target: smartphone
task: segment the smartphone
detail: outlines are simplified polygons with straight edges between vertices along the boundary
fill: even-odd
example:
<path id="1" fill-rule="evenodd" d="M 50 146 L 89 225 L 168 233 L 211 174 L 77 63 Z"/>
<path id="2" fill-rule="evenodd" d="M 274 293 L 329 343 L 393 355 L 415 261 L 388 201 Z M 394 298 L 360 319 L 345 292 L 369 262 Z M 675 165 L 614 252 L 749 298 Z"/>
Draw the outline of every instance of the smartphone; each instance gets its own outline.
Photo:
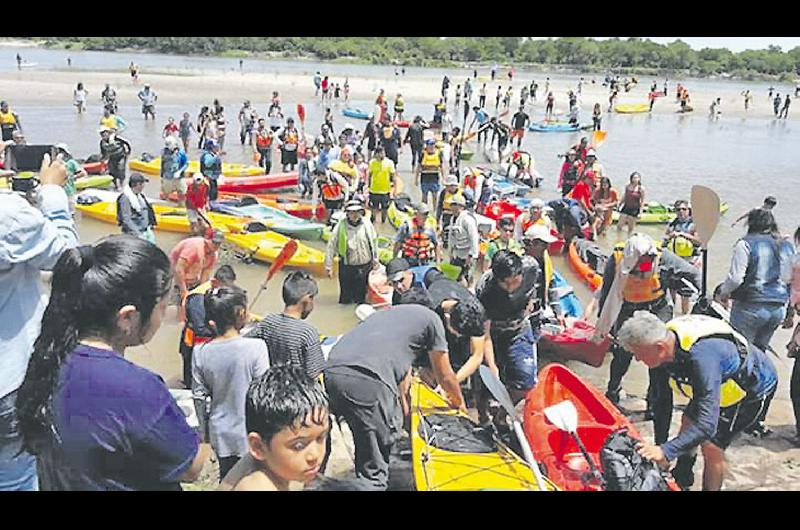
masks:
<path id="1" fill-rule="evenodd" d="M 45 154 L 50 154 L 51 160 L 55 159 L 56 151 L 54 145 L 13 145 L 8 147 L 6 155 L 6 168 L 16 172 L 32 171 L 37 172 L 40 170 L 43 158 Z"/>

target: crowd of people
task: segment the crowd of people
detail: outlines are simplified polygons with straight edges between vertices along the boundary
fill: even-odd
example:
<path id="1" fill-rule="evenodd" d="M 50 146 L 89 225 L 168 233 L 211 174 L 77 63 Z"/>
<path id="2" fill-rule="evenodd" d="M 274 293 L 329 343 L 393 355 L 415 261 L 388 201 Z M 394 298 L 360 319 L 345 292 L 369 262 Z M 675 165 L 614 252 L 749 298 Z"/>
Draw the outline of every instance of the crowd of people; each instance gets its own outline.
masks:
<path id="1" fill-rule="evenodd" d="M 227 122 L 219 100 L 202 109 L 195 125 L 186 112 L 179 123 L 169 116 L 162 137 L 160 198 L 185 204 L 193 233 L 166 253 L 154 244 L 155 214 L 144 192 L 145 176 L 125 171 L 132 146 L 122 137 L 112 88 L 106 85 L 99 149 L 118 190 L 117 219 L 122 233 L 81 245 L 71 211 L 69 182 L 81 172 L 64 144 L 53 161 L 45 154 L 37 188 L 0 194 L 0 282 L 9 287 L 0 294 L 0 489 L 109 490 L 180 489 L 180 483 L 196 481 L 213 451 L 219 463 L 220 490 L 288 490 L 290 481 L 308 483 L 326 471 L 333 421 L 345 421 L 353 434 L 357 489 L 387 489 L 391 450 L 410 412 L 408 392 L 413 373 L 440 390 L 454 409 L 474 403 L 481 423 L 502 426 L 503 414 L 475 381 L 482 364 L 501 379 L 516 404 L 537 384 L 539 339 L 545 323 L 565 324 L 548 249 L 559 233 L 567 240 L 601 238 L 619 210 L 618 231 L 628 231 L 604 265 L 602 283 L 586 311 L 597 322 L 594 340 L 614 337 L 606 397 L 619 404 L 625 375 L 634 358 L 650 368 L 646 417 L 654 423 L 654 444 L 642 443 L 639 454 L 671 471 L 681 487 L 691 487 L 697 448 L 704 454 L 703 489 L 722 488 L 725 450 L 738 434 L 769 435 L 764 419 L 777 387 L 777 372 L 767 353 L 776 328 L 791 327 L 800 302 L 800 228 L 791 240 L 782 236 L 773 215 L 774 197 L 746 214 L 747 234 L 736 244 L 727 278 L 711 295 L 719 306 L 731 305 L 729 318 L 692 304 L 701 286 L 700 241 L 687 200 L 674 203 L 675 216 L 660 242 L 635 230 L 646 203 L 641 174 L 634 172 L 620 194 L 586 136 L 566 152 L 558 184 L 562 197 L 547 201 L 535 197 L 519 216 L 499 219 L 496 234 L 483 250 L 478 216 L 493 199 L 493 172 L 461 167 L 459 152 L 474 123 L 479 142 L 498 143 L 498 162 L 533 177 L 533 157 L 519 151 L 530 118 L 525 106 L 537 97 L 538 83 L 525 84 L 510 126 L 485 110 L 486 84 L 478 90 L 478 105 L 472 105 L 472 81 L 456 85 L 453 107 L 475 115 L 463 135 L 448 116 L 449 77 L 445 76 L 431 123 L 416 115 L 403 137 L 396 123 L 404 111 L 400 94 L 390 115 L 383 89 L 363 133 L 347 122 L 336 136 L 330 112 L 315 136 L 284 114 L 276 91 L 264 119 L 247 100 L 238 113 L 241 144 L 252 146 L 254 157 L 269 174 L 274 150 L 280 150 L 282 171 L 299 170 L 301 195 L 324 202 L 332 225 L 323 268 L 331 278 L 338 260 L 339 304 L 364 304 L 372 271 L 380 268 L 376 224 L 385 222 L 392 203 L 405 212 L 384 271 L 393 299 L 342 336 L 325 357 L 319 331 L 309 322 L 319 290 L 317 279 L 302 271 L 290 272 L 282 284 L 283 311 L 256 318 L 232 266 L 218 263 L 224 234 L 206 222 L 205 212 L 218 195 Z M 193 430 L 160 376 L 124 358 L 125 350 L 148 343 L 160 328 L 169 302 L 177 295 L 183 327 L 178 349 L 183 359 L 182 382 L 191 392 L 200 426 Z M 402 196 L 398 161 L 406 144 L 411 149 L 411 174 L 422 199 L 415 203 Z M 670 379 L 691 396 L 678 433 L 670 433 L 673 402 Z M 20 118 L 1 102 L 0 121 L 4 141 L 20 142 Z M 184 182 L 191 136 L 197 131 L 201 167 L 187 187 Z M 790 393 L 800 430 L 800 368 L 795 360 Z M 156 93 L 146 84 L 139 94 L 145 119 L 155 116 Z M 318 73 L 314 79 L 324 106 L 340 89 Z M 513 70 L 505 93 L 498 87 L 494 111 L 511 108 Z M 584 80 L 569 95 L 571 119 L 576 117 Z M 631 88 L 637 80 L 606 79 L 611 91 Z M 550 115 L 555 104 L 548 77 L 543 88 Z M 82 113 L 88 92 L 79 84 L 74 98 Z M 53 271 L 49 294 L 42 285 L 40 271 Z M 800 330 L 788 345 L 791 357 L 800 351 Z M 518 149 L 505 154 L 505 146 L 516 137 Z M 688 91 L 678 86 L 679 100 L 688 102 Z M 601 115 L 597 105 L 593 117 L 599 131 Z"/>

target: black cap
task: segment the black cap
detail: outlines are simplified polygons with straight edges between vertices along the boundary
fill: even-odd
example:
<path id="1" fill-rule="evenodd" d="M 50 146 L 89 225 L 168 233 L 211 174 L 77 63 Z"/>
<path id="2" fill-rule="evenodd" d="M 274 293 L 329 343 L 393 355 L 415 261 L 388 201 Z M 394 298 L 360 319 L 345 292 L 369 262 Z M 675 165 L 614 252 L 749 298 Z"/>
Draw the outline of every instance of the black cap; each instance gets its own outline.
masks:
<path id="1" fill-rule="evenodd" d="M 403 258 L 395 258 L 388 262 L 386 267 L 386 271 L 387 279 L 391 282 L 400 280 L 402 277 L 402 273 L 410 269 L 409 263 Z"/>
<path id="2" fill-rule="evenodd" d="M 141 174 L 139 173 L 132 173 L 129 178 L 129 185 L 134 185 L 149 182 L 149 179 L 148 179 Z"/>
<path id="3" fill-rule="evenodd" d="M 764 203 L 773 205 L 773 206 L 777 204 L 777 199 L 773 196 L 768 196 L 764 199 Z"/>

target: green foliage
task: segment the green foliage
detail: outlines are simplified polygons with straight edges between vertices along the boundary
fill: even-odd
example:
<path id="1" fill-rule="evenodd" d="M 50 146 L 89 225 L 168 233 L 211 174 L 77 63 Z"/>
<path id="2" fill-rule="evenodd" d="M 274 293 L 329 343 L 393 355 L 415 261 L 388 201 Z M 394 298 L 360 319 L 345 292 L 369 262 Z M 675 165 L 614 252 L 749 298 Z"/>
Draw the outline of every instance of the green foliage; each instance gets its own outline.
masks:
<path id="1" fill-rule="evenodd" d="M 265 53 L 309 56 L 322 60 L 355 61 L 374 64 L 441 65 L 470 62 L 509 64 L 518 63 L 550 65 L 597 71 L 656 72 L 682 71 L 697 75 L 716 75 L 724 73 L 741 76 L 794 76 L 800 68 L 800 46 L 786 52 L 776 45 L 764 50 L 749 50 L 736 54 L 724 48 L 707 48 L 696 51 L 680 40 L 664 45 L 640 38 L 596 40 L 590 38 L 574 37 L 540 40 L 515 37 L 289 37 L 42 37 L 50 45 L 68 45 L 75 48 L 107 51 L 128 48 L 152 50 L 164 53 L 237 56 L 247 53 L 254 54 Z"/>

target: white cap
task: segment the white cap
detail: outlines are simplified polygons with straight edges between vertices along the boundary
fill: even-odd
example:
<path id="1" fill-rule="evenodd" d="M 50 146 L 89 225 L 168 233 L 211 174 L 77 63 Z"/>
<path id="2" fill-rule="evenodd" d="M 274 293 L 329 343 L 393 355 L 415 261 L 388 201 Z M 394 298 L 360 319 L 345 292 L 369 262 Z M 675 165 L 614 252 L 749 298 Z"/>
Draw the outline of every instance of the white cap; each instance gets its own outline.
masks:
<path id="1" fill-rule="evenodd" d="M 595 156 L 596 158 L 596 153 L 594 149 L 589 149 L 587 152 L 586 156 Z"/>
<path id="2" fill-rule="evenodd" d="M 655 241 L 648 235 L 638 233 L 634 233 L 625 243 L 621 268 L 623 273 L 629 273 L 637 264 L 641 256 L 650 254 L 653 255 L 657 253 L 657 247 Z"/>
<path id="3" fill-rule="evenodd" d="M 545 208 L 545 203 L 542 199 L 538 198 L 533 198 L 529 204 L 529 208 L 532 208 L 537 207 L 541 209 Z"/>
<path id="4" fill-rule="evenodd" d="M 541 240 L 547 243 L 552 243 L 558 240 L 556 237 L 552 235 L 550 229 L 546 225 L 540 224 L 534 224 L 527 229 L 524 235 L 524 239 L 529 240 Z"/>
<path id="5" fill-rule="evenodd" d="M 459 180 L 457 176 L 452 174 L 450 174 L 445 177 L 444 181 L 444 185 L 446 186 L 453 185 L 457 185 L 459 184 Z"/>

